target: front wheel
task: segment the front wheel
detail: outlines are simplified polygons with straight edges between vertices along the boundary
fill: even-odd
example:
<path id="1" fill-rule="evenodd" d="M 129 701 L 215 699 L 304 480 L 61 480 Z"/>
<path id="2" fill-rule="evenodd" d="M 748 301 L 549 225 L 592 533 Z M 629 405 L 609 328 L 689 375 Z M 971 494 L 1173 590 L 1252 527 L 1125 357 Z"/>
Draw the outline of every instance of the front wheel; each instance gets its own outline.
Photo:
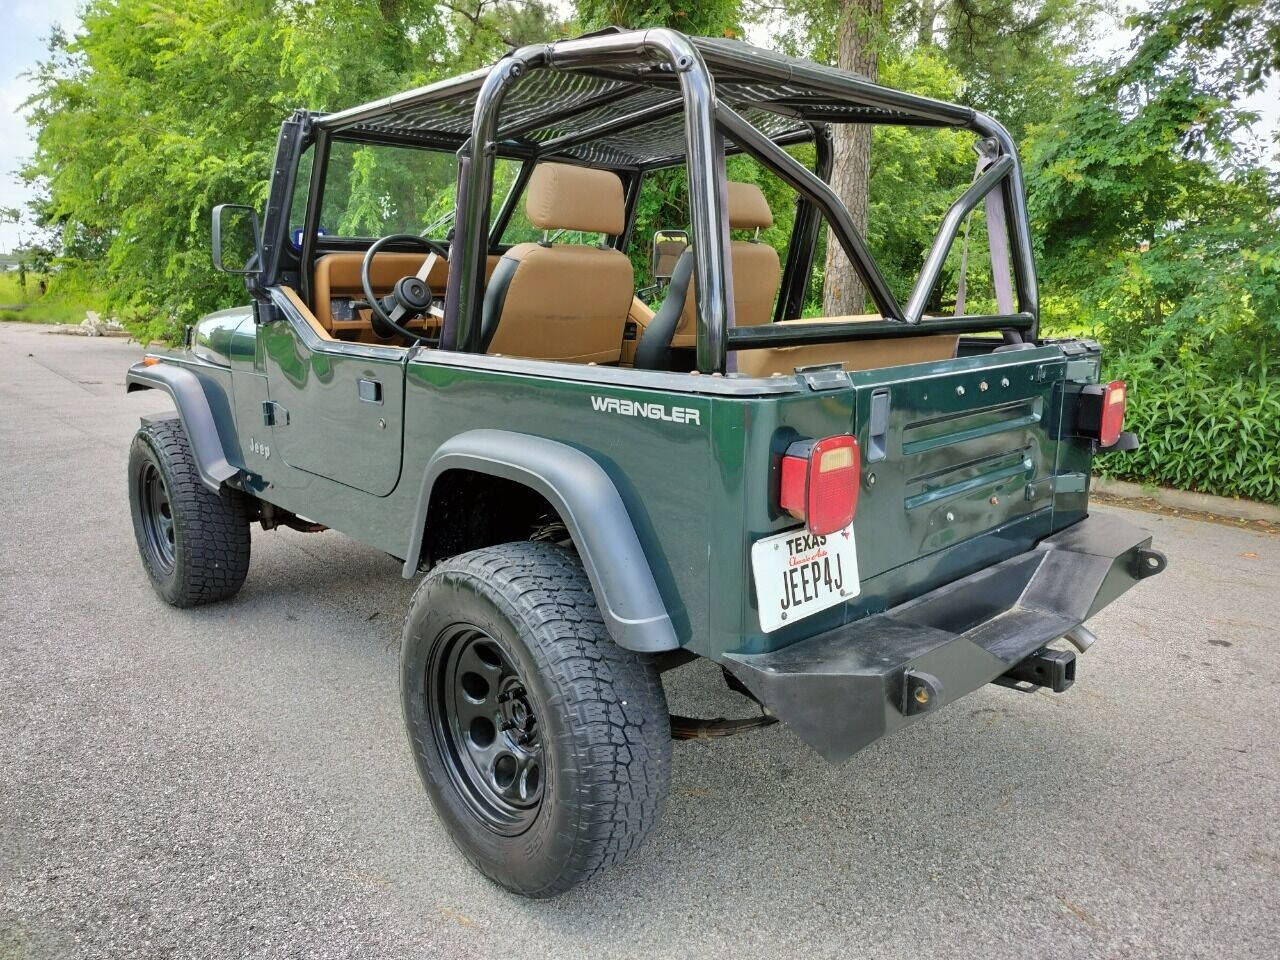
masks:
<path id="1" fill-rule="evenodd" d="M 555 896 L 622 859 L 639 846 L 660 815 L 670 780 L 671 748 L 668 713 L 658 674 L 649 660 L 615 645 L 605 629 L 582 565 L 573 553 L 552 544 L 520 542 L 469 552 L 434 567 L 416 593 L 406 621 L 401 654 L 402 704 L 415 759 L 434 807 L 462 852 L 486 875 L 515 893 L 538 898 Z"/>
<path id="2" fill-rule="evenodd" d="M 243 495 L 230 489 L 217 494 L 203 486 L 186 433 L 178 417 L 144 421 L 131 446 L 128 467 L 128 488 L 134 531 L 143 565 L 156 592 L 168 603 L 177 607 L 188 607 L 229 598 L 237 593 L 246 578 L 250 556 L 250 527 Z"/>

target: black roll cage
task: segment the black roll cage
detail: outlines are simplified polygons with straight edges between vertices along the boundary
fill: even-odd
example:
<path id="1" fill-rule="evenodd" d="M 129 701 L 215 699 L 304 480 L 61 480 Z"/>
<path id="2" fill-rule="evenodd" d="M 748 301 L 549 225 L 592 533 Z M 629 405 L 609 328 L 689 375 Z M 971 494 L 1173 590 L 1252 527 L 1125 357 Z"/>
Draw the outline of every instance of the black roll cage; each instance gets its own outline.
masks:
<path id="1" fill-rule="evenodd" d="M 487 255 L 509 220 L 536 161 L 589 162 L 573 152 L 603 138 L 681 116 L 685 150 L 626 165 L 599 162 L 623 177 L 627 195 L 626 230 L 610 240 L 619 247 L 631 236 L 640 185 L 647 171 L 686 164 L 698 305 L 696 367 L 704 374 L 731 372 L 733 350 L 951 332 L 1015 331 L 1035 339 L 1038 325 L 1038 291 L 1020 163 L 1011 135 L 997 121 L 972 109 L 883 87 L 848 73 L 727 41 L 693 38 L 669 29 L 614 31 L 517 49 L 488 69 L 330 115 L 307 118 L 316 149 L 300 263 L 311 263 L 330 139 L 456 150 L 459 159 L 456 207 L 441 349 L 478 352 Z M 955 127 L 974 131 L 988 165 L 946 212 L 906 305 L 899 304 L 842 202 L 828 184 L 833 156 L 827 118 L 833 121 Z M 823 217 L 860 275 L 884 320 L 735 328 L 726 200 L 725 156 L 745 152 L 797 191 L 797 212 L 774 319 L 799 316 Z M 925 317 L 926 304 L 966 216 L 997 189 L 1003 210 L 1018 310 L 1012 314 Z M 504 126 L 498 121 L 505 99 L 536 71 L 558 71 L 631 86 L 622 93 L 608 91 Z M 794 128 L 776 136 L 765 134 L 716 91 L 717 74 L 721 83 L 750 91 L 753 82 L 791 95 L 748 101 L 753 109 L 792 119 Z M 469 130 L 424 130 L 407 123 L 397 128 L 389 120 L 466 97 L 475 97 Z M 514 184 L 490 224 L 494 163 L 497 156 L 525 160 Z M 536 141 L 526 134 L 604 110 L 622 110 L 627 99 L 651 100 L 564 134 Z M 810 171 L 782 148 L 811 140 L 816 148 L 815 171 Z M 654 102 L 652 89 L 671 91 Z M 309 271 L 301 269 L 305 298 Z"/>

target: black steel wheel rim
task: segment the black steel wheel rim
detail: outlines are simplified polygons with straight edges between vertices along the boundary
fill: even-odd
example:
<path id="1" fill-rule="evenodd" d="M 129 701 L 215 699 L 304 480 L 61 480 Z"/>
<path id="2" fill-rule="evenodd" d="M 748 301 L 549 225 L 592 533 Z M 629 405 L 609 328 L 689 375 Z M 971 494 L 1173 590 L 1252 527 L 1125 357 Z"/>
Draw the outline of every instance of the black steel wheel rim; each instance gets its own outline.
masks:
<path id="1" fill-rule="evenodd" d="M 146 462 L 141 466 L 139 480 L 139 493 L 141 520 L 146 546 L 154 561 L 162 567 L 166 573 L 174 568 L 175 530 L 172 507 L 162 473 L 154 463 Z"/>
<path id="2" fill-rule="evenodd" d="M 427 667 L 428 701 L 433 730 L 442 760 L 457 791 L 480 822 L 498 834 L 515 835 L 527 830 L 536 818 L 543 797 L 546 769 L 543 739 L 528 687 L 512 657 L 489 634 L 472 624 L 455 624 L 442 632 Z"/>

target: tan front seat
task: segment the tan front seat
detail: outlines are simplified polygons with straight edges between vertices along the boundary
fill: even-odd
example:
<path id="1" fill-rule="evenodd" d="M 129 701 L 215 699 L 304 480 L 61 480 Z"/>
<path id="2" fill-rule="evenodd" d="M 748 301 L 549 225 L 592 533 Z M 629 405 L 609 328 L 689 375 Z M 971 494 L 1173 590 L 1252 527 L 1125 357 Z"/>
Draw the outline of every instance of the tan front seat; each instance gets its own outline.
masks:
<path id="1" fill-rule="evenodd" d="M 628 256 L 613 248 L 544 242 L 520 244 L 511 248 L 502 258 L 489 283 L 484 300 L 482 326 L 482 348 L 486 353 L 580 363 L 617 363 L 621 356 L 623 331 L 634 293 L 634 272 Z M 539 163 L 527 186 L 525 203 L 528 219 L 538 229 L 580 231 L 615 236 L 624 231 L 625 210 L 622 181 L 615 173 L 557 163 Z"/>
<path id="2" fill-rule="evenodd" d="M 690 246 L 677 262 L 666 296 L 658 311 L 646 325 L 635 350 L 634 366 L 644 369 L 670 369 L 672 348 L 692 348 L 696 346 L 697 306 L 694 251 Z M 770 321 L 780 282 L 779 256 L 772 246 L 754 239 L 730 241 L 730 251 L 735 320 L 737 326 L 759 325 Z M 730 229 L 762 229 L 773 225 L 772 213 L 762 192 L 754 183 L 728 181 L 727 213 Z"/>
<path id="3" fill-rule="evenodd" d="M 733 240 L 730 245 L 731 266 L 733 275 L 735 326 L 753 326 L 770 322 L 781 278 L 780 262 L 777 251 L 769 244 L 753 240 Z M 731 230 L 768 229 L 773 223 L 772 212 L 760 188 L 753 183 L 728 181 L 728 223 Z M 691 281 L 680 318 L 671 345 L 675 347 L 696 347 L 696 281 Z"/>

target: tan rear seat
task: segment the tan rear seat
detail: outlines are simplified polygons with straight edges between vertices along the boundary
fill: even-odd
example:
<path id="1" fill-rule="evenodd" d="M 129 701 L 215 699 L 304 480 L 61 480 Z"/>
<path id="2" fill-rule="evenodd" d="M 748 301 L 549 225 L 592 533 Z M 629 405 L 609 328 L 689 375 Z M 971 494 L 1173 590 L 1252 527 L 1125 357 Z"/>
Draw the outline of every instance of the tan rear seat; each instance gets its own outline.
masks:
<path id="1" fill-rule="evenodd" d="M 758 377 L 792 374 L 797 367 L 840 362 L 845 370 L 865 370 L 916 363 L 934 362 L 954 358 L 957 348 L 959 335 L 940 334 L 927 336 L 879 339 L 736 351 L 737 369 L 742 374 Z M 791 324 L 815 324 L 877 321 L 883 318 L 877 314 L 826 318 L 789 320 L 773 325 L 771 329 L 782 329 Z"/>

